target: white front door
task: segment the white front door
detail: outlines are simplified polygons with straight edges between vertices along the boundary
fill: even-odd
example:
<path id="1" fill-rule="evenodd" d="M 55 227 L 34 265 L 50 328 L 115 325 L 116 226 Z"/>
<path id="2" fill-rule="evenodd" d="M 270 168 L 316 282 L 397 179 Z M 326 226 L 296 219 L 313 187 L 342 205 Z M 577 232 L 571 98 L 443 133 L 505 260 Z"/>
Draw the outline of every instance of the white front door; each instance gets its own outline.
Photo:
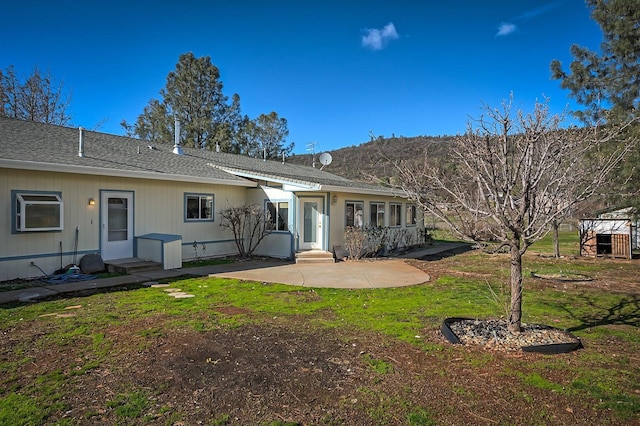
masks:
<path id="1" fill-rule="evenodd" d="M 104 191 L 101 195 L 101 255 L 104 260 L 109 260 L 133 257 L 133 193 L 129 192 L 118 192 Z"/>
<path id="2" fill-rule="evenodd" d="M 322 249 L 323 231 L 323 198 L 301 198 L 300 218 L 301 232 L 299 244 L 299 250 Z"/>

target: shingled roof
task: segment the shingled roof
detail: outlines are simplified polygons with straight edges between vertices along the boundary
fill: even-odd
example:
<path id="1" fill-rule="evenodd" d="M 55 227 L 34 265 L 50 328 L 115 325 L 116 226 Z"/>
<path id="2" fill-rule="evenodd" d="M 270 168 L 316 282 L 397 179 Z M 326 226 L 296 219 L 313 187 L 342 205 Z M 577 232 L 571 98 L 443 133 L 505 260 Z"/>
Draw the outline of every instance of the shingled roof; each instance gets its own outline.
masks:
<path id="1" fill-rule="evenodd" d="M 270 161 L 238 155 L 191 148 L 183 148 L 184 155 L 173 154 L 173 144 L 151 145 L 146 141 L 133 138 L 83 130 L 83 156 L 79 156 L 79 129 L 0 117 L 0 167 L 99 175 L 120 176 L 167 180 L 215 183 L 250 187 L 257 185 L 256 180 L 270 180 L 302 186 L 311 189 L 334 191 L 340 190 L 391 195 L 388 190 L 379 186 L 350 180 L 316 168 L 278 161 Z"/>

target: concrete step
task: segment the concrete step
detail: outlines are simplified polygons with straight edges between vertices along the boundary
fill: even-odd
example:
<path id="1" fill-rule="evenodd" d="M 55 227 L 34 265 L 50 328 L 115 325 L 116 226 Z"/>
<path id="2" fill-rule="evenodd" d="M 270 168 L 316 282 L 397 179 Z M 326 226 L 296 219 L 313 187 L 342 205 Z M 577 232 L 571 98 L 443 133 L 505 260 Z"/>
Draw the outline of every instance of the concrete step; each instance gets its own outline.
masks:
<path id="1" fill-rule="evenodd" d="M 160 263 L 137 258 L 129 258 L 125 259 L 118 259 L 105 261 L 105 265 L 109 272 L 126 274 L 131 275 L 140 272 L 163 270 L 163 265 Z"/>
<path id="2" fill-rule="evenodd" d="M 310 250 L 296 253 L 296 263 L 333 263 L 335 262 L 333 254 L 331 252 L 318 250 Z"/>

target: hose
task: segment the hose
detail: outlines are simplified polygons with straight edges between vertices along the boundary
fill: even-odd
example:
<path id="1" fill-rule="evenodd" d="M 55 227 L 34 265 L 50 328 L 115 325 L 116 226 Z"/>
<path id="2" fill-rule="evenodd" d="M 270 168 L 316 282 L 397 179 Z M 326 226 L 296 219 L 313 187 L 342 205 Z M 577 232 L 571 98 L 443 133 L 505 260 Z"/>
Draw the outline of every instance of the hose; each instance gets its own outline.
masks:
<path id="1" fill-rule="evenodd" d="M 95 279 L 98 277 L 96 275 L 80 274 L 70 273 L 65 274 L 52 275 L 45 281 L 51 284 L 60 284 L 68 282 L 72 282 L 85 281 Z"/>
<path id="2" fill-rule="evenodd" d="M 47 276 L 48 274 L 45 272 L 37 265 L 32 261 L 30 264 L 35 267 L 42 272 L 43 275 Z"/>

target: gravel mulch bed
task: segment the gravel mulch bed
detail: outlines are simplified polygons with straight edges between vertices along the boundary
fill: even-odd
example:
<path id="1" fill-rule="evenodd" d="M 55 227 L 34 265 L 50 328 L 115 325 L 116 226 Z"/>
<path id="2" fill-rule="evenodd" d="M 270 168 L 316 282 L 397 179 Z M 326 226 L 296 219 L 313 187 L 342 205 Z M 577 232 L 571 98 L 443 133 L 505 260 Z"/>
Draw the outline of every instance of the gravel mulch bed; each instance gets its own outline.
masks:
<path id="1" fill-rule="evenodd" d="M 526 347 L 565 344 L 579 344 L 580 340 L 568 332 L 543 325 L 522 323 L 522 332 L 518 333 L 510 332 L 507 328 L 507 320 L 486 320 L 460 319 L 449 322 L 449 328 L 458 338 L 462 344 L 483 346 L 488 349 L 497 350 L 520 350 Z"/>

